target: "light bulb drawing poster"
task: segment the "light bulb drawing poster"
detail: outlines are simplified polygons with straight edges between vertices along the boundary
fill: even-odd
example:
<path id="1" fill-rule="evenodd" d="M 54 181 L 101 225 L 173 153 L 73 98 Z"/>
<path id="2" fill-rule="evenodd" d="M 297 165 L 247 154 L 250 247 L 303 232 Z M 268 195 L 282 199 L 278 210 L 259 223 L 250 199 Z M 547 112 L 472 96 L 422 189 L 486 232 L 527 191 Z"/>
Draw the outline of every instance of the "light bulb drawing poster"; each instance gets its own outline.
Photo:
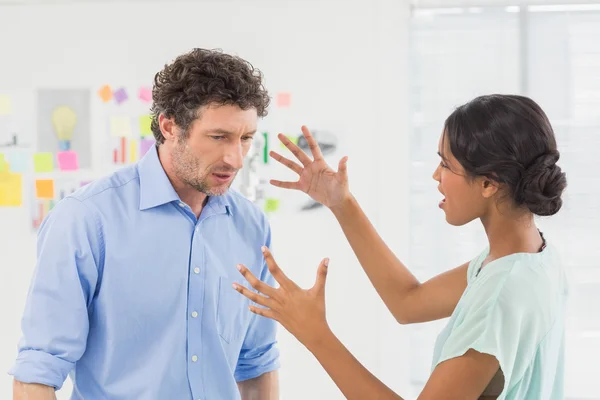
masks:
<path id="1" fill-rule="evenodd" d="M 76 155 L 78 168 L 91 168 L 90 108 L 91 94 L 89 89 L 42 89 L 37 92 L 37 113 L 38 117 L 37 142 L 37 152 L 48 152 L 59 155 L 67 154 L 72 158 Z"/>

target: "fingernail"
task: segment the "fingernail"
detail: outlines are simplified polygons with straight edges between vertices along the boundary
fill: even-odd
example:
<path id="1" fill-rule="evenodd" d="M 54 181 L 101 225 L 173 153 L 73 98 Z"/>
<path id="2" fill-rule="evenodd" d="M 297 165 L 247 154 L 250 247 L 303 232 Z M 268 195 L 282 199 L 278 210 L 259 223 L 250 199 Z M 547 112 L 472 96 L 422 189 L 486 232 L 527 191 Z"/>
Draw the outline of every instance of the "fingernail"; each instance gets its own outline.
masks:
<path id="1" fill-rule="evenodd" d="M 326 258 L 324 262 L 325 267 L 328 267 L 329 262 L 329 258 Z"/>
<path id="2" fill-rule="evenodd" d="M 235 282 L 234 284 L 233 282 L 232 287 L 237 290 L 238 288 L 238 286 Z"/>
<path id="3" fill-rule="evenodd" d="M 242 270 L 242 266 L 239 264 L 235 267 L 239 270 L 237 271 L 241 271 Z"/>
<path id="4" fill-rule="evenodd" d="M 267 247 L 266 246 L 262 246 L 261 248 L 262 252 L 266 252 L 267 251 Z"/>

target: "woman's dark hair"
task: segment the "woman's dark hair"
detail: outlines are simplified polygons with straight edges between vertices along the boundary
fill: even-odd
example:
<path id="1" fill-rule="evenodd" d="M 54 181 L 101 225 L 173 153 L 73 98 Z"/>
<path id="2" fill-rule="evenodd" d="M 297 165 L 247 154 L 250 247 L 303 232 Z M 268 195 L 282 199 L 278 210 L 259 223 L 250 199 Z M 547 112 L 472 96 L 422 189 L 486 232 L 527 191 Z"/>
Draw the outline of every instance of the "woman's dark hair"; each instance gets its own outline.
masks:
<path id="1" fill-rule="evenodd" d="M 479 97 L 457 108 L 445 121 L 445 132 L 443 140 L 448 140 L 451 153 L 464 168 L 468 176 L 473 177 L 482 176 L 503 185 L 508 189 L 506 193 L 518 207 L 526 207 L 535 215 L 546 216 L 557 214 L 562 205 L 561 196 L 567 185 L 565 174 L 557 164 L 560 156 L 552 127 L 545 113 L 532 99 L 523 96 L 494 94 Z"/>
<path id="2" fill-rule="evenodd" d="M 158 144 L 163 144 L 164 138 L 158 124 L 158 116 L 162 113 L 169 118 L 174 117 L 176 123 L 187 136 L 189 126 L 196 118 L 200 117 L 199 112 L 200 107 L 211 104 L 220 105 L 236 105 L 244 110 L 255 108 L 259 117 L 266 117 L 270 99 L 267 92 L 262 83 L 262 73 L 246 61 L 238 57 L 222 53 L 222 50 L 209 50 L 197 48 L 176 58 L 171 64 L 165 65 L 164 69 L 156 74 L 154 79 L 151 129 Z"/>

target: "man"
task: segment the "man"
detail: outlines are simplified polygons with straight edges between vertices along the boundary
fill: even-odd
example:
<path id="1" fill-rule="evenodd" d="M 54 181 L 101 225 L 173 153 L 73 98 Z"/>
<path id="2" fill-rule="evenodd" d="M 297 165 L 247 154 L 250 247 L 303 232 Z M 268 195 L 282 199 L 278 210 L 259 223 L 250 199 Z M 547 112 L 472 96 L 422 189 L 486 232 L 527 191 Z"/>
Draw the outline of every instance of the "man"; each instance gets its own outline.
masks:
<path id="1" fill-rule="evenodd" d="M 69 372 L 75 386 L 71 399 L 143 400 L 148 399 L 278 399 L 278 354 L 273 321 L 250 314 L 247 301 L 231 287 L 240 280 L 237 263 L 252 266 L 254 273 L 274 284 L 261 254 L 261 245 L 270 246 L 270 229 L 264 214 L 243 196 L 228 190 L 246 155 L 256 131 L 258 117 L 266 116 L 269 98 L 263 86 L 261 73 L 239 58 L 214 51 L 196 49 L 167 65 L 155 78 L 152 128 L 157 144 L 138 163 L 92 183 L 60 202 L 43 222 L 38 236 L 38 259 L 22 322 L 23 336 L 14 368 L 14 399 L 55 399 L 54 390 L 60 388 Z"/>

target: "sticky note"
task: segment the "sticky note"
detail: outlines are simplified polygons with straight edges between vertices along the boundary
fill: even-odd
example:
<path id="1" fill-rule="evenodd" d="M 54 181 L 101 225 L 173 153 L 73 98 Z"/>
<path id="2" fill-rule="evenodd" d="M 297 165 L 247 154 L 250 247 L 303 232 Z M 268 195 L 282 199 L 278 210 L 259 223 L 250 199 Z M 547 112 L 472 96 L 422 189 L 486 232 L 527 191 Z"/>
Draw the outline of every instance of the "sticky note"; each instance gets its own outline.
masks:
<path id="1" fill-rule="evenodd" d="M 149 136 L 153 134 L 151 128 L 152 116 L 150 115 L 144 115 L 139 117 L 139 122 L 140 134 L 142 137 Z"/>
<path id="2" fill-rule="evenodd" d="M 276 97 L 276 101 L 277 107 L 283 108 L 288 107 L 291 105 L 291 93 L 287 93 L 283 92 L 285 93 L 278 93 Z"/>
<path id="3" fill-rule="evenodd" d="M 141 157 L 148 152 L 149 149 L 155 144 L 155 140 L 147 139 L 142 139 L 140 142 L 140 157 Z"/>
<path id="4" fill-rule="evenodd" d="M 6 95 L 0 95 L 0 115 L 9 115 L 13 113 L 12 103 L 10 97 Z"/>
<path id="5" fill-rule="evenodd" d="M 79 169 L 78 158 L 78 154 L 74 151 L 62 151 L 57 153 L 57 158 L 58 166 L 61 171 L 74 171 Z"/>
<path id="6" fill-rule="evenodd" d="M 22 175 L 8 172 L 0 172 L 0 206 L 5 207 L 18 207 L 22 205 Z"/>
<path id="7" fill-rule="evenodd" d="M 131 121 L 129 117 L 123 116 L 114 116 L 110 118 L 110 132 L 112 136 L 123 137 L 132 137 L 132 130 Z"/>
<path id="8" fill-rule="evenodd" d="M 22 173 L 29 172 L 31 169 L 30 161 L 31 161 L 29 153 L 24 151 L 13 151 L 5 156 L 7 156 L 9 168 L 10 171 L 16 173 Z"/>
<path id="9" fill-rule="evenodd" d="M 139 99 L 143 101 L 144 102 L 148 103 L 152 101 L 152 91 L 150 88 L 146 87 L 141 87 L 138 94 Z"/>
<path id="10" fill-rule="evenodd" d="M 52 172 L 54 169 L 54 161 L 53 154 L 48 152 L 43 152 L 41 153 L 37 153 L 33 155 L 34 163 L 34 172 Z"/>
<path id="11" fill-rule="evenodd" d="M 297 136 L 285 135 L 293 144 L 297 145 L 298 143 L 299 137 Z M 287 148 L 281 141 L 280 143 L 280 147 L 284 149 L 288 149 Z"/>
<path id="12" fill-rule="evenodd" d="M 99 89 L 97 93 L 100 98 L 101 98 L 103 102 L 107 103 L 111 100 L 113 95 L 111 87 L 108 85 L 104 85 Z"/>
<path id="13" fill-rule="evenodd" d="M 265 200 L 264 211 L 267 212 L 275 212 L 279 207 L 279 200 L 277 199 L 272 198 L 268 198 Z"/>
<path id="14" fill-rule="evenodd" d="M 8 165 L 6 161 L 5 162 L 5 157 L 3 153 L 0 153 L 0 172 L 4 172 L 8 171 Z"/>
<path id="15" fill-rule="evenodd" d="M 36 179 L 35 184 L 35 188 L 36 198 L 41 199 L 54 199 L 55 194 L 54 193 L 54 180 L 50 179 Z"/>
<path id="16" fill-rule="evenodd" d="M 113 93 L 113 97 L 115 100 L 117 104 L 121 104 L 127 100 L 128 98 L 127 92 L 126 92 L 125 88 L 120 88 Z"/>

